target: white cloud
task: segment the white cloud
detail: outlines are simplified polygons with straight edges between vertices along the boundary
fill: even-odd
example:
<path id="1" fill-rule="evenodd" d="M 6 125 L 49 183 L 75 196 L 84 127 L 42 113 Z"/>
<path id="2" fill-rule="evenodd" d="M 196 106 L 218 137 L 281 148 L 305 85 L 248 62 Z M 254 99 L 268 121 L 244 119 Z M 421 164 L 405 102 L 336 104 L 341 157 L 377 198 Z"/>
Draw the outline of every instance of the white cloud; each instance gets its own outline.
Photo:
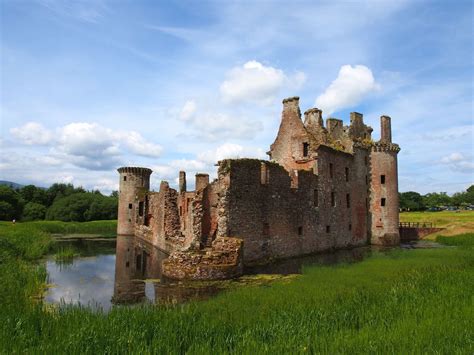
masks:
<path id="1" fill-rule="evenodd" d="M 11 134 L 24 143 L 31 145 L 51 145 L 50 155 L 42 157 L 40 163 L 52 166 L 69 163 L 84 168 L 92 170 L 104 170 L 111 169 L 122 163 L 124 154 L 129 153 L 145 157 L 159 157 L 163 149 L 160 145 L 149 142 L 136 131 L 117 131 L 100 125 L 96 123 L 76 122 L 57 128 L 55 134 L 48 130 L 38 123 L 30 122 L 21 127 L 11 129 Z"/>
<path id="2" fill-rule="evenodd" d="M 194 115 L 196 111 L 196 102 L 193 100 L 188 100 L 184 105 L 180 113 L 180 118 L 185 121 L 186 121 L 192 118 Z"/>
<path id="3" fill-rule="evenodd" d="M 213 150 L 208 150 L 198 154 L 198 159 L 205 162 L 209 164 L 213 164 L 220 160 L 232 158 L 255 158 L 264 159 L 265 155 L 264 151 L 260 148 L 256 148 L 244 147 L 240 145 L 231 143 L 226 143 Z"/>
<path id="4" fill-rule="evenodd" d="M 325 91 L 325 92 L 316 98 L 316 106 L 323 110 L 323 111 L 327 116 L 338 110 L 358 104 L 360 101 L 370 93 L 379 89 L 379 85 L 375 80 L 371 70 L 367 67 L 362 65 L 350 66 L 352 65 L 345 65 L 340 68 L 338 76 Z"/>
<path id="5" fill-rule="evenodd" d="M 29 122 L 22 126 L 10 129 L 10 133 L 16 138 L 22 142 L 29 145 L 45 145 L 50 143 L 53 137 L 52 132 L 50 131 L 40 124 L 36 122 Z"/>
<path id="6" fill-rule="evenodd" d="M 279 92 L 285 86 L 291 86 L 297 89 L 305 82 L 305 74 L 301 72 L 297 72 L 294 76 L 289 77 L 280 69 L 274 68 L 270 66 L 266 66 L 254 60 L 246 62 L 243 66 L 234 67 L 227 73 L 227 79 L 221 84 L 220 89 L 221 96 L 224 102 L 229 103 L 237 103 L 249 101 L 265 105 L 272 103 Z"/>
<path id="7" fill-rule="evenodd" d="M 454 152 L 449 155 L 444 157 L 441 159 L 441 163 L 446 164 L 450 166 L 452 170 L 464 173 L 470 173 L 474 172 L 474 162 L 470 159 L 466 158 L 463 154 L 458 152 Z"/>
<path id="8" fill-rule="evenodd" d="M 257 120 L 253 120 L 246 117 L 232 116 L 225 113 L 208 112 L 201 115 L 197 115 L 193 122 L 195 129 L 196 136 L 207 141 L 216 141 L 230 138 L 237 139 L 252 139 L 262 128 L 262 123 Z"/>

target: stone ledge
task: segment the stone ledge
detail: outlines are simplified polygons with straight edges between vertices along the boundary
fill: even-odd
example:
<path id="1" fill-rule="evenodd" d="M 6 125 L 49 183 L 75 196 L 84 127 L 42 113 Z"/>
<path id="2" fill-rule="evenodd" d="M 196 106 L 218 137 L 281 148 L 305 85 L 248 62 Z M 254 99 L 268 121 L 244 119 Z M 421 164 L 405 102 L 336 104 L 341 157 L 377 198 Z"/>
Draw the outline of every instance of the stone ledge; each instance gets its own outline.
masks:
<path id="1" fill-rule="evenodd" d="M 243 241 L 237 238 L 223 237 L 218 237 L 212 242 L 212 247 L 201 250 L 177 251 L 172 253 L 169 258 L 162 262 L 162 274 L 170 279 L 185 280 L 218 280 L 234 278 L 240 276 L 243 270 Z"/>

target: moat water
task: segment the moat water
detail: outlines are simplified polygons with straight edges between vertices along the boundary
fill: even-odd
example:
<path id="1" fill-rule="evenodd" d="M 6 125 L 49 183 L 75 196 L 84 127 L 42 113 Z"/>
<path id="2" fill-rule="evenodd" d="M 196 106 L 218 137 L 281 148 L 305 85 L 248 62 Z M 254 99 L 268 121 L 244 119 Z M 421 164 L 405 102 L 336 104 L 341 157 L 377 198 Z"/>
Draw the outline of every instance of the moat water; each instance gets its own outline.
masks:
<path id="1" fill-rule="evenodd" d="M 232 287 L 244 284 L 249 277 L 225 282 L 189 283 L 167 280 L 161 276 L 160 263 L 168 255 L 147 244 L 139 242 L 129 237 L 119 237 L 115 239 L 86 238 L 57 240 L 56 249 L 73 248 L 78 255 L 68 262 L 57 261 L 53 254 L 46 259 L 49 288 L 44 299 L 48 303 L 63 306 L 71 304 L 78 304 L 94 309 L 107 311 L 114 306 L 124 306 L 144 304 L 168 304 L 207 299 Z M 265 265 L 246 268 L 245 275 L 270 274 L 286 275 L 302 273 L 305 266 L 318 265 L 334 265 L 361 261 L 370 255 L 374 250 L 368 246 L 349 250 L 342 250 L 330 253 L 288 259 Z M 428 243 L 411 243 L 402 245 L 402 248 L 437 247 Z M 258 278 L 249 278 L 258 283 Z"/>

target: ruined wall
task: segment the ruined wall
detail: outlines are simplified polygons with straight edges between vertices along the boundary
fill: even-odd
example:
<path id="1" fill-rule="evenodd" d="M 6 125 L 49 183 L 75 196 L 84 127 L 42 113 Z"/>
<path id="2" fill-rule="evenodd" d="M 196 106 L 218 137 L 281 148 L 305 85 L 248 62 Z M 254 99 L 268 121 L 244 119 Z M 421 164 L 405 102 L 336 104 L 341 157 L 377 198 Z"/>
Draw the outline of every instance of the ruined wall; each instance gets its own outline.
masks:
<path id="1" fill-rule="evenodd" d="M 219 217 L 219 235 L 227 235 L 244 239 L 244 262 L 248 263 L 267 259 L 288 257 L 337 248 L 350 247 L 367 243 L 367 218 L 366 207 L 367 187 L 365 183 L 365 172 L 353 169 L 354 159 L 352 155 L 336 151 L 322 146 L 317 152 L 317 165 L 319 176 L 309 171 L 300 170 L 291 178 L 285 169 L 277 164 L 251 159 L 228 160 L 220 162 L 219 179 L 222 183 L 219 205 L 222 206 L 222 213 Z M 356 212 L 362 217 L 362 221 L 355 221 Z M 362 152 L 357 159 L 363 159 Z M 332 164 L 332 175 L 329 171 Z M 346 171 L 349 175 L 346 182 Z M 359 191 L 361 196 L 355 196 Z"/>
<path id="2" fill-rule="evenodd" d="M 300 169 L 311 169 L 313 163 L 309 154 L 311 150 L 310 143 L 310 139 L 301 119 L 301 114 L 299 106 L 299 97 L 294 97 L 283 100 L 283 108 L 281 122 L 277 136 L 274 143 L 270 146 L 270 159 L 279 163 L 288 171 Z M 307 148 L 304 148 L 304 144 L 308 144 Z M 304 152 L 307 152 L 306 157 Z"/>

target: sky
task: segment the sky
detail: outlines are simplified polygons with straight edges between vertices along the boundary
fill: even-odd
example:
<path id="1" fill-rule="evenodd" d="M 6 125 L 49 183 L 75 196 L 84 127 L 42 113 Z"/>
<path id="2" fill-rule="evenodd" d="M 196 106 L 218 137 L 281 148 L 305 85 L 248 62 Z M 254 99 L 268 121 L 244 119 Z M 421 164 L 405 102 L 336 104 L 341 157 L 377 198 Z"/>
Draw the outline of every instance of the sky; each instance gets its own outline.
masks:
<path id="1" fill-rule="evenodd" d="M 186 170 L 191 188 L 195 172 L 207 172 L 216 177 L 215 161 L 223 158 L 252 157 L 264 159 L 276 135 L 280 121 L 283 97 L 299 96 L 301 111 L 315 106 L 323 110 L 323 117 L 338 117 L 348 124 L 350 111 L 364 113 L 364 121 L 374 128 L 373 138 L 380 139 L 380 115 L 391 115 L 393 141 L 401 146 L 399 157 L 399 191 L 454 193 L 474 184 L 473 5 L 472 1 L 262 1 L 115 1 L 1 0 L 0 8 L 0 179 L 46 187 L 56 182 L 65 182 L 108 193 L 118 189 L 118 166 L 143 166 L 153 169 L 151 188 L 158 189 L 160 180 L 167 180 L 175 187 L 179 170 Z"/>

